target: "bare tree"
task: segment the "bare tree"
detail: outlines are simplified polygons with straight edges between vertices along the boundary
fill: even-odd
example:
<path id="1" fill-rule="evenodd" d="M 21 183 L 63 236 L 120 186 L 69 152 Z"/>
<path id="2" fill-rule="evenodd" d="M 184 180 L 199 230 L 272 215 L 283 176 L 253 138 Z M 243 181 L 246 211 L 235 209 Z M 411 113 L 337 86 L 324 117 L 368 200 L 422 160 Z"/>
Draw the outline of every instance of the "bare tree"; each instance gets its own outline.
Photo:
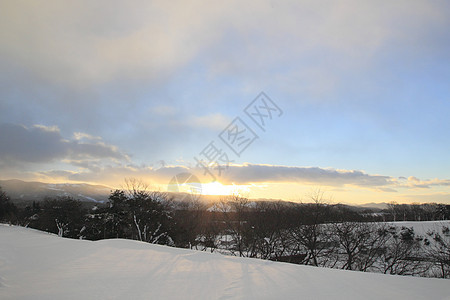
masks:
<path id="1" fill-rule="evenodd" d="M 427 271 L 428 267 L 419 256 L 420 256 L 420 238 L 416 237 L 413 228 L 404 227 L 400 228 L 396 226 L 385 226 L 384 231 L 388 239 L 386 242 L 384 247 L 380 253 L 379 264 L 382 272 L 386 274 L 405 275 L 422 275 Z"/>
<path id="2" fill-rule="evenodd" d="M 342 250 L 346 258 L 345 262 L 342 266 L 343 269 L 354 270 L 357 262 L 362 252 L 365 248 L 366 243 L 370 238 L 370 234 L 371 234 L 369 226 L 367 224 L 354 222 L 345 222 L 333 224 L 333 228 L 337 242 Z"/>
<path id="3" fill-rule="evenodd" d="M 441 230 L 434 230 L 427 233 L 431 240 L 425 240 L 426 252 L 428 255 L 439 268 L 441 278 L 450 278 L 450 227 L 442 225 Z"/>
<path id="4" fill-rule="evenodd" d="M 247 219 L 249 208 L 249 202 L 248 198 L 242 196 L 238 193 L 234 193 L 221 200 L 220 207 L 223 215 L 227 230 L 226 233 L 231 236 L 233 247 L 229 249 L 232 253 L 236 253 L 240 256 L 248 256 L 248 253 L 246 251 L 244 241 L 245 232 L 247 228 Z"/>
<path id="5" fill-rule="evenodd" d="M 420 204 L 416 203 L 413 203 L 410 205 L 411 209 L 414 219 L 414 221 L 421 221 L 422 215 L 422 209 Z"/>
<path id="6" fill-rule="evenodd" d="M 387 226 L 382 223 L 359 223 L 360 229 L 355 232 L 364 243 L 361 243 L 357 252 L 357 256 L 355 260 L 355 266 L 357 270 L 365 272 L 371 270 L 374 265 L 376 265 L 384 248 L 390 237 L 387 231 Z"/>
<path id="7" fill-rule="evenodd" d="M 304 263 L 317 266 L 326 264 L 326 260 L 318 259 L 324 256 L 332 250 L 333 245 L 330 241 L 327 229 L 323 224 L 328 207 L 328 205 L 324 198 L 324 192 L 319 189 L 310 194 L 310 199 L 312 203 L 302 205 L 298 219 L 299 223 L 292 227 L 290 231 L 291 236 L 297 245 L 297 248 L 306 250 L 307 254 Z"/>
<path id="8" fill-rule="evenodd" d="M 393 221 L 396 222 L 397 220 L 397 205 L 399 205 L 395 202 L 390 202 L 388 205 L 387 203 L 388 209 L 392 215 L 393 217 Z"/>
<path id="9" fill-rule="evenodd" d="M 132 198 L 136 195 L 137 195 L 141 194 L 139 193 L 146 194 L 150 193 L 150 189 L 149 184 L 145 183 L 142 179 L 134 178 L 135 177 L 124 178 L 124 184 L 122 187 L 122 189 L 128 198 Z"/>
<path id="10" fill-rule="evenodd" d="M 252 240 L 248 244 L 250 253 L 252 257 L 259 257 L 263 259 L 276 259 L 284 255 L 287 248 L 286 222 L 285 220 L 286 210 L 286 204 L 279 202 L 257 202 L 249 217 L 249 230 L 247 233 L 247 240 Z"/>

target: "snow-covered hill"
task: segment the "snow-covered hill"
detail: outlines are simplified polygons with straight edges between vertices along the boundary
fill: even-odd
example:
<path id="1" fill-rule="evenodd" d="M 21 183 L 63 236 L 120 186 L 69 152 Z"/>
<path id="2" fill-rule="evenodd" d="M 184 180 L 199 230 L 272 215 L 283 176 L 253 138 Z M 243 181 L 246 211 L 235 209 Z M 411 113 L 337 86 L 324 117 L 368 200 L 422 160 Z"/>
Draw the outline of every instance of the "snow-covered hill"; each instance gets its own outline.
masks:
<path id="1" fill-rule="evenodd" d="M 28 182 L 14 179 L 12 180 L 0 180 L 0 185 L 4 191 L 8 194 L 12 201 L 18 203 L 24 201 L 40 201 L 47 197 L 55 197 L 68 196 L 82 201 L 93 202 L 103 202 L 107 201 L 108 197 L 111 192 L 112 188 L 100 185 L 94 185 L 82 183 L 76 184 L 65 183 L 61 184 L 53 184 L 38 182 Z"/>
<path id="2" fill-rule="evenodd" d="M 432 232 L 440 232 L 443 226 L 450 227 L 450 221 L 448 220 L 444 220 L 442 221 L 407 221 L 387 222 L 387 225 L 388 224 L 396 226 L 402 228 L 402 227 L 413 228 L 416 235 L 417 236 L 427 237 L 427 233 Z"/>
<path id="3" fill-rule="evenodd" d="M 5 225 L 0 225 L 0 299 L 259 299 L 450 299 L 450 281 L 441 279 L 418 278 L 366 273 L 319 268 L 259 260 L 233 257 L 155 245 L 127 240 L 86 241 L 66 239 L 35 230 Z"/>

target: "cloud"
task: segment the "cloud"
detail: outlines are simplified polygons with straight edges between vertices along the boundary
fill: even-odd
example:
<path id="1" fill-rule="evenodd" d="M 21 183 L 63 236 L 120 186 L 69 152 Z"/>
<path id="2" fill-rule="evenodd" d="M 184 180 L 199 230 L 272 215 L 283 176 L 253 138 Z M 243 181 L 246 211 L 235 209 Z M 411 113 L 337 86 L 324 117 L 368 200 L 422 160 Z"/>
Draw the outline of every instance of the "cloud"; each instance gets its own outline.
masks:
<path id="1" fill-rule="evenodd" d="M 319 2 L 315 1 L 251 1 L 244 4 L 240 1 L 207 2 L 195 1 L 175 1 L 142 2 L 80 1 L 73 2 L 47 1 L 39 4 L 33 1 L 1 1 L 0 6 L 0 78 L 2 85 L 0 92 L 0 119 L 30 126 L 43 120 L 59 126 L 63 132 L 79 131 L 108 138 L 124 148 L 145 136 L 150 140 L 161 139 L 165 144 L 159 149 L 149 144 L 134 146 L 153 155 L 165 154 L 168 149 L 189 143 L 185 131 L 173 132 L 164 125 L 154 131 L 138 122 L 148 117 L 149 108 L 154 107 L 154 113 L 168 118 L 159 122 L 166 125 L 181 111 L 187 115 L 199 115 L 189 120 L 201 127 L 212 124 L 213 128 L 220 128 L 226 120 L 224 111 L 238 104 L 229 97 L 252 99 L 261 89 L 282 90 L 295 97 L 284 99 L 294 102 L 314 101 L 325 93 L 330 95 L 340 88 L 348 70 L 368 70 L 376 61 L 376 55 L 395 45 L 406 45 L 408 52 L 426 50 L 432 52 L 442 47 L 440 35 L 434 34 L 435 39 L 425 43 L 423 38 L 436 32 L 436 28 L 447 28 L 446 8 L 439 2 L 407 1 L 385 4 L 374 1 Z M 219 111 L 224 115 L 212 118 Z M 198 111 L 199 106 L 207 111 Z"/>
<path id="2" fill-rule="evenodd" d="M 0 124 L 0 160 L 6 161 L 8 160 L 30 162 L 48 162 L 64 156 L 67 152 L 67 141 L 62 138 L 59 131 L 55 127 L 35 126 L 29 128 L 20 125 L 10 124 Z"/>
<path id="3" fill-rule="evenodd" d="M 185 172 L 189 172 L 189 168 L 182 166 L 169 166 L 158 168 L 144 166 L 124 165 L 115 165 L 117 166 L 106 165 L 94 171 L 88 170 L 67 173 L 65 178 L 59 177 L 59 179 L 65 181 L 92 182 L 100 183 L 118 187 L 123 183 L 125 178 L 138 178 L 150 184 L 160 184 L 164 185 L 169 183 L 173 176 Z M 59 176 L 63 174 L 52 170 L 44 175 L 50 176 L 54 173 Z"/>
<path id="4" fill-rule="evenodd" d="M 394 40 L 420 46 L 419 39 L 430 24 L 445 25 L 447 21 L 445 12 L 439 4 L 422 1 L 401 1 L 387 5 L 376 2 L 354 0 L 342 2 L 286 1 L 279 3 L 264 1 L 242 3 L 238 1 L 217 2 L 213 5 L 202 1 L 163 1 L 141 2 L 80 1 L 74 2 L 47 1 L 39 4 L 33 1 L 14 1 L 2 2 L 0 9 L 0 36 L 3 46 L 0 54 L 23 64 L 35 75 L 48 80 L 75 86 L 107 82 L 115 78 L 148 78 L 158 80 L 195 59 L 209 50 L 213 50 L 211 65 L 215 71 L 233 73 L 259 70 L 266 65 L 265 72 L 281 64 L 297 63 L 302 54 L 312 53 L 321 47 L 332 50 L 337 56 L 343 58 L 340 63 L 331 58 L 337 64 L 359 63 L 366 60 L 388 43 Z"/>
<path id="5" fill-rule="evenodd" d="M 81 132 L 75 132 L 73 135 L 73 137 L 74 139 L 79 141 L 84 140 L 101 140 L 101 137 L 95 136 L 93 136 L 89 134 Z"/>
<path id="6" fill-rule="evenodd" d="M 215 130 L 220 131 L 226 128 L 229 124 L 231 121 L 231 119 L 219 113 L 215 113 L 215 114 L 206 115 L 202 116 L 195 116 L 191 117 L 186 120 L 186 125 L 193 126 L 191 127 L 205 128 L 209 128 Z"/>
<path id="7" fill-rule="evenodd" d="M 387 189 L 395 183 L 392 178 L 388 176 L 372 175 L 367 174 L 361 171 L 352 171 L 305 167 L 291 167 L 267 165 L 246 164 L 242 165 L 233 165 L 223 172 L 221 176 L 217 176 L 217 180 L 224 184 L 234 184 L 241 185 L 261 183 L 284 183 L 288 182 L 292 183 L 309 185 L 330 186 L 339 187 L 348 185 L 365 188 L 379 189 Z M 166 166 L 155 168 L 143 166 L 125 165 L 118 165 L 116 166 L 107 166 L 97 169 L 93 172 L 89 170 L 74 173 L 72 172 L 68 173 L 67 180 L 96 182 L 95 181 L 106 183 L 110 181 L 117 183 L 122 181 L 127 177 L 133 177 L 142 178 L 154 182 L 163 184 L 169 182 L 172 177 L 180 173 L 190 172 L 196 175 L 204 183 L 208 182 L 212 179 L 203 173 L 204 169 L 198 168 L 189 168 L 185 166 Z"/>
<path id="8" fill-rule="evenodd" d="M 398 186 L 401 187 L 409 188 L 424 189 L 428 189 L 432 187 L 433 186 L 450 186 L 450 180 L 442 179 L 437 179 L 439 178 L 432 179 L 422 180 L 413 176 L 411 176 L 407 178 L 403 177 L 400 177 L 398 181 Z"/>
<path id="9" fill-rule="evenodd" d="M 262 182 L 287 182 L 308 184 L 332 186 L 337 186 L 350 185 L 364 187 L 382 187 L 392 185 L 392 178 L 388 176 L 374 175 L 367 174 L 361 171 L 353 170 L 345 170 L 327 169 L 316 167 L 295 167 L 253 164 L 244 164 L 242 165 L 231 165 L 224 173 L 224 180 L 228 183 L 244 184 Z"/>
<path id="10" fill-rule="evenodd" d="M 107 144 L 97 139 L 86 141 L 82 141 L 76 137 L 87 136 L 78 132 L 73 140 L 63 138 L 59 129 L 55 126 L 51 127 L 40 125 L 35 125 L 30 127 L 14 124 L 0 124 L 0 162 L 35 163 L 47 163 L 65 159 L 101 159 L 106 158 L 116 160 L 128 160 L 128 156 L 120 152 L 115 146 Z"/>
<path id="11" fill-rule="evenodd" d="M 48 170 L 50 171 L 45 171 L 39 172 L 39 174 L 44 176 L 53 180 L 63 178 L 61 179 L 66 179 L 73 175 L 77 173 L 75 171 L 57 170 Z"/>
<path id="12" fill-rule="evenodd" d="M 174 69 L 185 63 L 197 53 L 200 45 L 204 45 L 209 36 L 203 34 L 202 25 L 202 20 L 210 17 L 195 18 L 196 9 L 180 9 L 181 3 L 172 5 L 157 1 L 153 3 L 137 2 L 133 4 L 105 1 L 94 3 L 87 1 L 64 3 L 54 1 L 38 4 L 32 1 L 19 2 L 2 2 L 0 9 L 0 35 L 3 45 L 1 54 L 25 63 L 29 71 L 44 79 L 75 87 L 84 87 L 93 83 L 104 83 L 116 77 L 157 79 L 165 76 Z"/>
<path id="13" fill-rule="evenodd" d="M 273 182 L 286 182 L 313 185 L 338 187 L 345 186 L 349 186 L 372 189 L 387 192 L 397 192 L 398 189 L 406 189 L 429 188 L 433 186 L 439 186 L 443 187 L 450 186 L 450 180 L 437 178 L 430 180 L 424 180 L 411 176 L 406 179 L 405 177 L 396 178 L 391 176 L 368 174 L 359 170 L 341 170 L 330 168 L 311 167 L 283 166 L 245 163 L 241 165 L 230 165 L 223 174 L 219 181 L 230 184 L 230 183 L 241 184 Z"/>

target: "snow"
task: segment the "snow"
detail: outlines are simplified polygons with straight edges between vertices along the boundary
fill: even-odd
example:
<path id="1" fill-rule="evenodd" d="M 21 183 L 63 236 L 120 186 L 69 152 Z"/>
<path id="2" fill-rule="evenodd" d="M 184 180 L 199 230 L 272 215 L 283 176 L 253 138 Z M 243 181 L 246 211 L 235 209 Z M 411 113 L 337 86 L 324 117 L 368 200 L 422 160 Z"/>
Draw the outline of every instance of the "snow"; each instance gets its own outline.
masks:
<path id="1" fill-rule="evenodd" d="M 32 229 L 5 225 L 0 225 L 0 299 L 260 299 L 436 299 L 450 299 L 450 281 L 441 279 L 406 277 L 319 268 L 253 259 L 233 257 L 184 249 L 180 249 L 134 241 L 117 239 L 97 241 L 74 240 L 62 238 Z"/>
<path id="2" fill-rule="evenodd" d="M 450 222 L 449 220 L 445 220 L 443 221 L 406 221 L 388 222 L 385 223 L 396 226 L 400 228 L 402 227 L 413 228 L 415 234 L 423 237 L 427 237 L 427 233 L 434 231 L 437 232 L 441 232 L 441 230 L 443 226 L 450 227 Z"/>
<path id="3" fill-rule="evenodd" d="M 99 201 L 91 197 L 80 194 L 78 194 L 78 197 L 80 197 L 84 198 L 93 202 L 103 203 L 103 201 Z"/>

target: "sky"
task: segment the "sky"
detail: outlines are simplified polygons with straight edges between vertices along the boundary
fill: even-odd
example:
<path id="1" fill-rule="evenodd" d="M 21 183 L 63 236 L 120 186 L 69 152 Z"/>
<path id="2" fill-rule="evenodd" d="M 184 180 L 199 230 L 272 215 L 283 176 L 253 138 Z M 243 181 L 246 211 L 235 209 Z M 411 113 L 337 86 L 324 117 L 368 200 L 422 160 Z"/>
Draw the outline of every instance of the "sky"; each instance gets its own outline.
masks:
<path id="1" fill-rule="evenodd" d="M 311 192 L 320 189 L 330 201 L 343 203 L 396 202 L 437 202 L 450 204 L 450 41 L 450 3 L 446 1 L 219 1 L 7 1 L 0 1 L 0 179 L 52 182 L 83 182 L 118 187 L 128 178 L 138 178 L 159 189 L 183 188 L 174 183 L 200 181 L 203 194 L 224 194 L 237 190 L 252 198 L 270 198 L 306 202 Z"/>

